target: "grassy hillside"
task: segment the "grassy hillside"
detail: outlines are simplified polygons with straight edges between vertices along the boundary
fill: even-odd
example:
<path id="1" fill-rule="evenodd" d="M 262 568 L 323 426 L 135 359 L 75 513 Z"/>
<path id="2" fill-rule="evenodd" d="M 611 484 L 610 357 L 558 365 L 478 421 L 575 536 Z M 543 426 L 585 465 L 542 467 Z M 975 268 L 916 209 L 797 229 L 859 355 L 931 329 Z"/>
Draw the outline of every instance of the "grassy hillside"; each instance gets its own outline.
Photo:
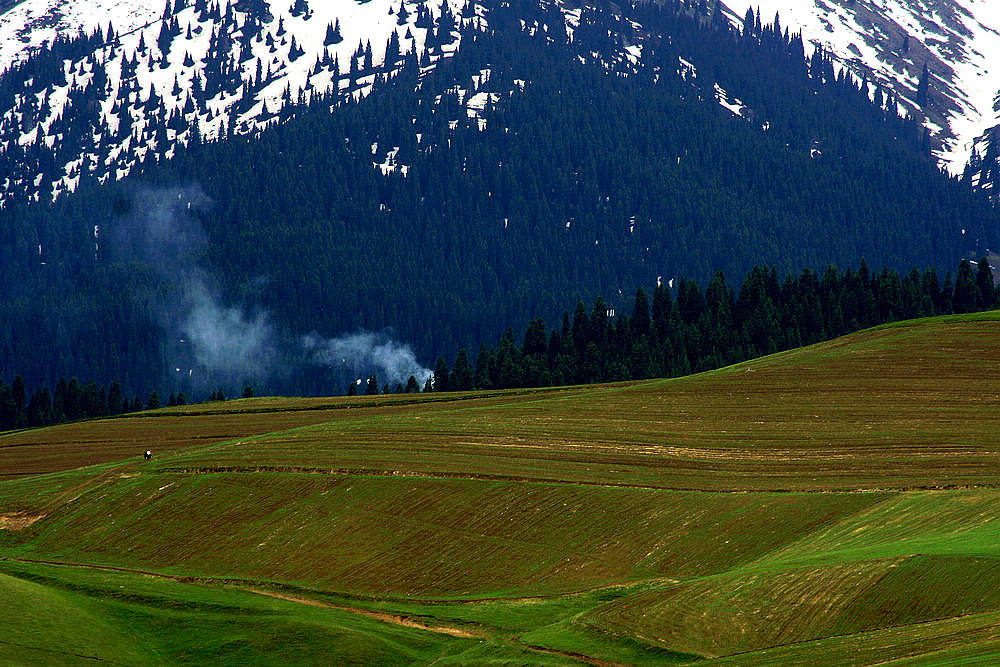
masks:
<path id="1" fill-rule="evenodd" d="M 885 660 L 978 661 L 1000 658 L 1000 453 L 995 445 L 1000 401 L 1000 313 L 900 323 L 710 373 L 673 380 L 515 392 L 339 399 L 258 399 L 201 405 L 4 435 L 0 445 L 0 605 L 17 613 L 0 615 L 0 661 L 47 664 L 101 658 L 132 664 L 191 661 L 535 662 L 666 663 L 695 661 L 869 663 Z M 149 447 L 156 455 L 146 464 L 139 454 Z"/>

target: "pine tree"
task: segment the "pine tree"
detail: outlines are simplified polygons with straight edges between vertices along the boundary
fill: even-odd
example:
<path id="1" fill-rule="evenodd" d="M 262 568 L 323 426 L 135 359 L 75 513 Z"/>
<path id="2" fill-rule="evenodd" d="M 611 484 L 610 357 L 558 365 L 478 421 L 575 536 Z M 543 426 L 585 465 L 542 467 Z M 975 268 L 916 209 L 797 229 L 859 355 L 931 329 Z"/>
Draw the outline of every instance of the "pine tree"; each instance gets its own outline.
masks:
<path id="1" fill-rule="evenodd" d="M 475 370 L 474 387 L 480 389 L 489 389 L 493 388 L 490 370 L 494 356 L 494 352 L 484 344 L 480 344 L 479 352 L 477 358 Z"/>
<path id="2" fill-rule="evenodd" d="M 33 427 L 42 426 L 54 423 L 55 417 L 53 413 L 51 396 L 47 388 L 41 388 L 32 395 L 27 408 L 27 417 L 28 425 Z"/>
<path id="3" fill-rule="evenodd" d="M 544 321 L 540 318 L 534 318 L 529 324 L 524 338 L 524 342 L 522 346 L 522 354 L 533 357 L 541 357 L 547 353 L 548 345 Z"/>
<path id="4" fill-rule="evenodd" d="M 473 389 L 474 379 L 474 371 L 464 347 L 458 353 L 450 378 L 451 388 L 454 391 L 467 391 Z"/>
<path id="5" fill-rule="evenodd" d="M 952 303 L 952 309 L 954 313 L 968 313 L 975 312 L 978 308 L 981 298 L 975 277 L 973 275 L 969 261 L 963 259 L 960 264 L 956 275 Z"/>
<path id="6" fill-rule="evenodd" d="M 393 30 L 388 40 L 385 53 L 384 63 L 385 69 L 390 69 L 395 65 L 399 58 L 400 54 L 400 45 L 398 36 L 395 30 Z"/>
<path id="7" fill-rule="evenodd" d="M 986 310 L 991 309 L 995 306 L 996 300 L 996 293 L 993 282 L 992 272 L 989 261 L 986 257 L 981 257 L 977 265 L 976 283 L 979 293 L 978 310 Z"/>
<path id="8" fill-rule="evenodd" d="M 451 391 L 452 390 L 448 365 L 443 357 L 438 357 L 435 367 L 433 379 L 433 388 L 435 392 Z"/>
<path id="9" fill-rule="evenodd" d="M 648 336 L 651 329 L 651 324 L 648 300 L 645 291 L 640 287 L 637 291 L 635 297 L 634 305 L 630 322 L 632 330 L 632 334 L 636 339 L 640 336 Z"/>
<path id="10" fill-rule="evenodd" d="M 27 423 L 27 399 L 25 386 L 23 377 L 17 374 L 11 384 L 11 406 L 13 414 L 13 427 L 18 428 L 24 427 Z"/>
<path id="11" fill-rule="evenodd" d="M 334 27 L 333 23 L 328 23 L 324 40 L 324 46 L 329 46 L 338 43 L 337 39 L 334 32 Z"/>
<path id="12" fill-rule="evenodd" d="M 921 109 L 926 111 L 929 100 L 929 72 L 926 62 L 923 67 L 916 91 L 916 100 L 917 104 Z"/>

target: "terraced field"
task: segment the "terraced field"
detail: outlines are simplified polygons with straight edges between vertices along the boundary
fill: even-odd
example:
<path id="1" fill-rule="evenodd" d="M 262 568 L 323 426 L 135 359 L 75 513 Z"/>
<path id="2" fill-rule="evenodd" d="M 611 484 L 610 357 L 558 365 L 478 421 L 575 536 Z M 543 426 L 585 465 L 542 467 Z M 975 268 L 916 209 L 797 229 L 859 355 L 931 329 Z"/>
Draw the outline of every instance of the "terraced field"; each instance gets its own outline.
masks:
<path id="1" fill-rule="evenodd" d="M 905 323 L 687 378 L 627 384 L 506 392 L 340 399 L 255 399 L 207 404 L 0 436 L 0 609 L 0 662 L 52 664 L 98 659 L 127 664 L 195 662 L 562 663 L 620 664 L 701 662 L 865 664 L 885 661 L 958 663 L 1000 660 L 1000 313 Z M 139 454 L 149 447 L 157 454 L 146 464 Z"/>

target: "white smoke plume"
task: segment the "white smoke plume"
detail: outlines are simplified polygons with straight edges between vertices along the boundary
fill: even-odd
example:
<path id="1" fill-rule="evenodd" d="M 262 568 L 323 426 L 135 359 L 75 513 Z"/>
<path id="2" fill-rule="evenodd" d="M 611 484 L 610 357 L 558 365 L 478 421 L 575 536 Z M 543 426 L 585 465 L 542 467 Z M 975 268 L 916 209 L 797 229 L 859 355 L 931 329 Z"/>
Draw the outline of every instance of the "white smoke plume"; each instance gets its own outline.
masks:
<path id="1" fill-rule="evenodd" d="M 335 367 L 340 366 L 350 368 L 359 373 L 363 373 L 372 368 L 377 369 L 376 374 L 380 381 L 387 381 L 392 384 L 405 384 L 412 375 L 422 387 L 432 374 L 431 370 L 422 366 L 409 346 L 398 343 L 384 335 L 368 332 L 362 332 L 331 339 L 323 338 L 314 332 L 302 337 L 301 344 L 312 363 Z"/>
<path id="2" fill-rule="evenodd" d="M 159 322 L 173 343 L 181 344 L 185 353 L 172 366 L 176 372 L 208 387 L 248 381 L 283 384 L 292 374 L 308 365 L 348 370 L 365 376 L 374 371 L 381 382 L 405 383 L 412 374 L 422 386 L 432 372 L 418 363 L 412 350 L 384 334 L 360 333 L 329 339 L 314 333 L 298 338 L 274 325 L 267 312 L 224 303 L 217 283 L 198 263 L 198 256 L 206 250 L 209 238 L 193 213 L 210 209 L 212 202 L 198 186 L 153 187 L 141 186 L 132 191 L 132 212 L 117 222 L 117 239 L 123 255 L 141 258 L 155 269 L 168 289 L 159 296 Z"/>
<path id="3" fill-rule="evenodd" d="M 257 313 L 251 317 L 240 308 L 223 306 L 212 294 L 206 282 L 202 279 L 194 277 L 188 281 L 184 296 L 186 302 L 186 313 L 180 325 L 182 333 L 192 345 L 195 359 L 200 364 L 213 371 L 241 374 L 248 377 L 265 377 L 271 374 L 276 355 L 274 330 L 266 313 Z"/>
<path id="4" fill-rule="evenodd" d="M 247 314 L 242 307 L 224 305 L 215 281 L 198 266 L 197 255 L 207 247 L 208 237 L 191 211 L 209 209 L 211 201 L 198 186 L 153 187 L 141 186 L 134 189 L 132 213 L 119 223 L 119 237 L 126 251 L 145 260 L 160 274 L 168 288 L 159 307 L 159 318 L 169 337 L 188 343 L 194 361 L 211 376 L 238 376 L 262 378 L 270 374 L 274 362 L 277 337 L 266 313 Z"/>

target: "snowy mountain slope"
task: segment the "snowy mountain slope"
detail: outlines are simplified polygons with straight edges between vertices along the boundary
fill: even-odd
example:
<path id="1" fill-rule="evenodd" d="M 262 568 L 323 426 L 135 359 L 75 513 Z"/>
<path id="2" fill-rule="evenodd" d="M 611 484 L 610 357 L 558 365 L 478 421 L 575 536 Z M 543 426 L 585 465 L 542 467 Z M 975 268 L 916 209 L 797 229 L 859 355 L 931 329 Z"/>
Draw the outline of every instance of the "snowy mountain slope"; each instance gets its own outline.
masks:
<path id="1" fill-rule="evenodd" d="M 892 90 L 903 108 L 924 122 L 936 143 L 936 156 L 953 174 L 961 173 L 977 143 L 992 129 L 1000 125 L 1000 105 L 996 104 L 1000 85 L 1000 4 L 993 0 L 723 0 L 736 18 L 742 20 L 748 10 L 758 12 L 762 20 L 770 23 L 778 13 L 783 27 L 801 33 L 807 46 L 822 49 L 856 74 Z M 921 79 L 925 64 L 929 73 L 926 100 L 921 92 Z"/>
<path id="2" fill-rule="evenodd" d="M 123 178 L 143 159 L 172 156 L 175 143 L 249 133 L 289 116 L 295 104 L 321 94 L 335 100 L 366 93 L 379 76 L 389 76 L 407 56 L 428 68 L 460 47 L 460 27 L 483 22 L 483 7 L 458 0 L 181 0 L 124 0 L 25 0 L 0 15 L 0 104 L 0 206 L 23 199 L 46 200 L 75 189 L 84 170 L 104 182 Z M 891 90 L 900 107 L 928 126 L 941 162 L 955 174 L 987 150 L 982 137 L 1000 122 L 994 99 L 1000 86 L 1000 65 L 994 67 L 990 56 L 1000 57 L 1000 8 L 987 0 L 758 0 L 727 0 L 732 22 L 738 24 L 750 8 L 767 24 L 780 12 L 782 27 L 802 32 L 807 47 L 819 48 L 857 75 Z M 545 32 L 556 27 L 580 45 L 580 60 L 627 72 L 640 66 L 646 35 L 641 25 L 619 15 L 615 26 L 597 25 L 590 5 L 557 0 L 547 4 L 545 23 L 524 28 Z M 619 32 L 615 51 L 588 51 L 588 30 Z M 741 117 L 740 91 L 716 89 L 715 101 Z M 383 149 L 372 164 L 394 169 Z M 921 77 L 925 64 L 930 76 L 924 93 Z M 483 99 L 467 100 L 470 116 Z M 682 57 L 677 69 L 696 72 Z M 690 2 L 692 12 L 709 7 Z"/>
<path id="3" fill-rule="evenodd" d="M 460 47 L 462 26 L 486 27 L 483 7 L 463 0 L 287 0 L 167 0 L 164 8 L 158 0 L 26 0 L 0 16 L 0 108 L 0 207 L 18 199 L 44 201 L 77 189 L 82 171 L 95 175 L 101 183 L 126 177 L 137 163 L 152 157 L 171 157 L 176 143 L 250 133 L 289 116 L 295 104 L 322 95 L 336 100 L 365 94 L 379 76 L 388 76 L 409 57 L 425 70 Z M 581 60 L 605 67 L 632 70 L 642 55 L 640 26 L 622 23 L 601 29 L 636 31 L 612 50 L 588 51 L 593 9 L 554 1 L 546 4 L 545 22 L 521 26 L 530 33 L 574 35 L 580 26 Z M 463 100 L 471 117 L 484 103 L 483 93 Z M 389 169 L 383 149 L 374 164 Z"/>
<path id="4" fill-rule="evenodd" d="M 430 0 L 406 5 L 405 30 L 391 3 L 397 40 L 416 30 L 426 46 L 360 102 L 347 102 L 379 75 L 385 47 L 350 47 L 353 67 L 335 49 L 339 100 L 319 94 L 334 77 L 334 63 L 299 53 L 294 22 L 325 19 L 291 6 L 284 19 L 259 15 L 260 4 L 176 6 L 124 48 L 119 34 L 60 41 L 0 78 L 0 98 L 10 104 L 1 132 L 30 137 L 6 150 L 24 156 L 0 172 L 15 203 L 0 211 L 0 365 L 8 378 L 37 356 L 37 377 L 161 377 L 170 386 L 194 366 L 186 314 L 201 307 L 188 296 L 209 292 L 217 301 L 209 338 L 254 340 L 268 321 L 285 341 L 276 351 L 301 360 L 300 336 L 389 328 L 425 359 L 454 356 L 527 317 L 557 317 L 567 298 L 597 294 L 622 313 L 637 285 L 667 284 L 684 276 L 740 275 L 763 262 L 782 272 L 869 261 L 869 266 L 953 268 L 955 258 L 995 245 L 995 216 L 982 199 L 936 170 L 914 120 L 900 118 L 820 54 L 806 60 L 801 38 L 786 39 L 767 24 L 736 32 L 702 0 L 630 6 L 603 2 L 573 7 L 548 0 L 481 0 L 452 19 Z M 184 262 L 150 251 L 136 229 L 152 225 L 164 239 L 157 201 L 164 199 L 186 219 L 183 197 L 211 200 L 191 218 L 202 234 Z M 140 152 L 146 160 L 126 183 L 98 187 L 81 175 L 77 195 L 61 194 L 55 206 L 19 206 L 16 193 L 36 188 L 43 200 L 83 173 L 120 177 Z M 281 82 L 303 60 L 312 61 L 312 104 L 298 105 L 301 88 Z M 260 359 L 255 342 L 219 370 L 240 387 L 243 359 Z M 198 144 L 196 134 L 245 131 L 267 123 L 261 133 Z M 207 277 L 208 289 L 190 289 L 189 275 Z M 260 98 L 275 81 L 281 98 L 272 103 Z M 433 45 L 428 13 L 436 36 L 451 38 L 443 50 Z M 774 276 L 761 290 L 782 289 Z M 307 372 L 302 383 L 327 381 Z"/>
<path id="5" fill-rule="evenodd" d="M 75 33 L 79 31 L 92 32 L 99 27 L 106 27 L 110 21 L 120 33 L 127 34 L 142 26 L 147 26 L 160 18 L 163 10 L 163 4 L 139 0 L 95 0 L 88 2 L 67 2 L 63 0 L 25 0 L 0 15 L 0 67 L 5 68 L 22 61 L 30 54 L 48 47 L 56 37 Z"/>
<path id="6" fill-rule="evenodd" d="M 458 47 L 459 2 L 402 2 L 395 0 L 271 3 L 262 0 L 167 2 L 165 9 L 158 0 L 124 2 L 28 0 L 0 16 L 0 50 L 8 70 L 0 82 L 0 174 L 0 202 L 19 195 L 38 199 L 76 188 L 81 168 L 86 168 L 103 180 L 122 177 L 151 150 L 169 157 L 173 143 L 251 131 L 274 120 L 280 109 L 318 93 L 337 96 L 363 94 L 379 75 L 386 76 L 409 54 L 428 67 Z"/>

